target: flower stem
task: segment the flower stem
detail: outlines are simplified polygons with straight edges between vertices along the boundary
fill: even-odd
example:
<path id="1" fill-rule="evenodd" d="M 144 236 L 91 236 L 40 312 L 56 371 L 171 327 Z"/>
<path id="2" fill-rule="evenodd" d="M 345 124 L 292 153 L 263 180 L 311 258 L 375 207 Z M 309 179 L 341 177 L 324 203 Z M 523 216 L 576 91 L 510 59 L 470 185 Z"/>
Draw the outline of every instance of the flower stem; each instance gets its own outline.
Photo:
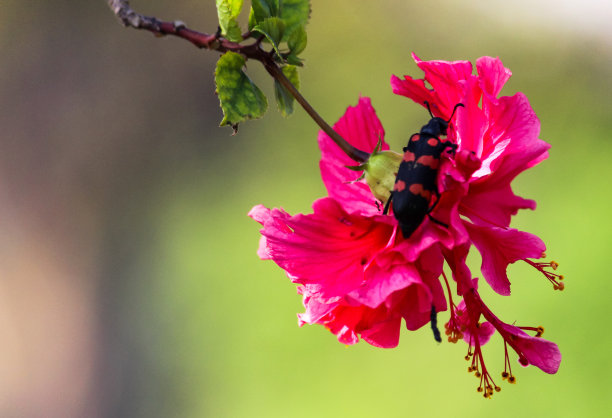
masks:
<path id="1" fill-rule="evenodd" d="M 328 124 L 323 119 L 308 102 L 287 78 L 275 62 L 263 62 L 264 66 L 270 75 L 278 81 L 290 93 L 306 112 L 333 141 L 341 148 L 344 153 L 356 162 L 365 162 L 369 159 L 369 154 L 353 146 L 349 143 Z"/>
<path id="2" fill-rule="evenodd" d="M 166 22 L 136 13 L 130 6 L 128 0 L 106 0 L 109 6 L 124 26 L 151 31 L 158 35 L 173 35 L 189 41 L 197 47 L 222 52 L 230 51 L 242 54 L 247 58 L 261 62 L 269 74 L 283 86 L 295 99 L 320 128 L 352 159 L 357 162 L 366 162 L 369 157 L 368 153 L 356 148 L 349 143 L 328 124 L 321 117 L 287 78 L 283 73 L 271 54 L 262 49 L 259 42 L 246 45 L 229 41 L 221 37 L 219 33 L 211 34 L 201 33 L 188 28 L 180 21 Z"/>

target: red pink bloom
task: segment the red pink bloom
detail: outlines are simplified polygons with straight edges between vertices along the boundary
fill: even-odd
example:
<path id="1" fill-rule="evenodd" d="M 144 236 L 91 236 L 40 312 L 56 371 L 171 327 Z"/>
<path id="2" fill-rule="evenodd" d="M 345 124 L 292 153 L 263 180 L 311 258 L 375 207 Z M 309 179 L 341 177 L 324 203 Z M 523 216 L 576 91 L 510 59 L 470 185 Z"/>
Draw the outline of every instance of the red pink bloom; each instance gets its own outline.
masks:
<path id="1" fill-rule="evenodd" d="M 468 345 L 469 370 L 480 377 L 479 390 L 488 398 L 498 389 L 485 365 L 481 348 L 497 330 L 506 344 L 503 378 L 514 383 L 507 346 L 517 352 L 521 366 L 532 364 L 548 373 L 556 373 L 562 357 L 556 345 L 541 338 L 542 327 L 516 327 L 503 322 L 492 313 L 478 293 L 475 279 L 465 261 L 472 244 L 480 252 L 482 259 L 481 273 L 488 285 L 500 295 L 510 295 L 510 282 L 505 271 L 510 264 L 523 259 L 543 273 L 558 289 L 562 289 L 562 276 L 552 272 L 558 265 L 531 261 L 544 256 L 545 245 L 537 236 L 510 227 L 511 217 L 521 209 L 535 209 L 535 202 L 515 195 L 510 184 L 518 174 L 547 158 L 549 145 L 539 138 L 539 121 L 523 93 L 499 97 L 500 90 L 511 74 L 497 58 L 484 57 L 477 60 L 475 75 L 470 62 L 422 61 L 414 56 L 418 66 L 425 74 L 424 79 L 391 77 L 393 91 L 423 105 L 428 102 L 435 116 L 448 120 L 457 103 L 462 103 L 449 129 L 448 138 L 458 146 L 456 152 L 443 155 L 438 172 L 439 200 L 431 214 L 435 222 L 427 217 L 408 239 L 403 238 L 394 215 L 383 215 L 382 208 L 391 188 L 401 156 L 388 150 L 383 128 L 368 98 L 360 98 L 356 107 L 350 107 L 333 128 L 356 148 L 372 153 L 370 161 L 358 168 L 364 170 L 365 180 L 358 179 L 353 162 L 323 131 L 319 135 L 321 175 L 329 195 L 314 202 L 312 215 L 290 215 L 281 209 L 268 209 L 258 204 L 248 214 L 263 226 L 259 252 L 261 258 L 274 260 L 298 286 L 306 311 L 299 315 L 299 324 L 323 324 L 344 344 L 354 344 L 361 338 L 373 345 L 388 348 L 398 344 L 402 321 L 409 330 L 415 330 L 430 322 L 433 314 L 450 309 L 450 318 L 445 327 L 449 342 L 464 340 Z M 455 287 L 454 293 L 443 269 L 445 263 L 450 269 Z M 453 303 L 453 293 L 462 298 L 458 306 Z M 524 330 L 537 332 L 535 337 L 529 336 Z"/>

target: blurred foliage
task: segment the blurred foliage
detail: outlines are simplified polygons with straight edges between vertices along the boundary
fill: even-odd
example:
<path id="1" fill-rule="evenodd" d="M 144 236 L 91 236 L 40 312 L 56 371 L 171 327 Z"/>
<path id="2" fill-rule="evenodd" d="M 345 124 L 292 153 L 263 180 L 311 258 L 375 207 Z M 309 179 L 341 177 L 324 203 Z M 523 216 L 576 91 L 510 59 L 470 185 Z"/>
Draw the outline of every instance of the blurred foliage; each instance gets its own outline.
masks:
<path id="1" fill-rule="evenodd" d="M 1 174 L 11 180 L 13 196 L 42 196 L 57 206 L 49 219 L 95 255 L 94 274 L 86 279 L 95 284 L 99 326 L 96 350 L 100 352 L 99 378 L 93 394 L 101 416 L 261 417 L 404 416 L 515 416 L 521 409 L 538 416 L 607 416 L 611 367 L 607 357 L 611 340 L 605 324 L 611 286 L 604 269 L 611 242 L 609 185 L 612 119 L 612 95 L 610 39 L 583 36 L 559 26 L 542 28 L 526 21 L 498 25 L 495 16 L 465 4 L 446 1 L 408 2 L 397 0 L 366 2 L 313 0 L 301 86 L 306 99 L 332 124 L 361 95 L 370 96 L 395 150 L 429 118 L 424 110 L 407 99 L 391 94 L 390 74 L 422 76 L 410 57 L 411 50 L 424 59 L 474 59 L 483 55 L 499 56 L 514 75 L 501 94 L 526 93 L 542 123 L 541 137 L 552 144 L 549 159 L 514 182 L 518 195 L 538 200 L 538 210 L 517 215 L 515 226 L 541 236 L 548 245 L 547 255 L 560 263 L 567 290 L 555 293 L 544 278 L 522 265 L 510 267 L 513 297 L 505 298 L 483 291 L 483 297 L 505 322 L 545 326 L 545 337 L 559 344 L 564 356 L 559 373 L 550 377 L 537 369 L 516 367 L 517 385 L 502 384 L 502 392 L 485 401 L 476 392 L 477 380 L 467 373 L 466 345 L 435 344 L 429 329 L 402 333 L 398 349 L 380 350 L 363 343 L 345 348 L 323 327 L 298 328 L 295 313 L 302 311 L 300 299 L 280 268 L 256 258 L 259 225 L 245 216 L 253 205 L 281 206 L 292 213 L 309 212 L 312 201 L 325 193 L 318 173 L 317 127 L 299 108 L 289 120 L 272 111 L 262 120 L 244 124 L 236 137 L 229 128 L 217 128 L 222 116 L 215 94 L 213 75 L 217 54 L 197 50 L 186 42 L 120 28 L 104 2 L 57 1 L 38 5 L 8 0 L 0 17 L 0 82 L 2 142 Z M 137 11 L 169 20 L 182 19 L 192 28 L 213 32 L 217 27 L 214 1 L 132 2 Z M 487 365 L 498 377 L 503 367 L 503 346 L 495 339 L 485 350 Z M 270 96 L 273 84 L 258 63 L 247 63 L 249 74 Z"/>

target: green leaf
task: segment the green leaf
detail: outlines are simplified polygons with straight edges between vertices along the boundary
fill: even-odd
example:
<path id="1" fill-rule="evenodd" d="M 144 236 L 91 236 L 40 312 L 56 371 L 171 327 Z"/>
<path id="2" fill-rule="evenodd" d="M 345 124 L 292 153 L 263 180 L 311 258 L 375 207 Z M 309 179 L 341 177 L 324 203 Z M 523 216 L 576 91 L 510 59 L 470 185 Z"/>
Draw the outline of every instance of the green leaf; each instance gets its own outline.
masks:
<path id="1" fill-rule="evenodd" d="M 301 59 L 295 55 L 291 53 L 285 57 L 285 61 L 289 64 L 291 64 L 297 66 L 303 66 L 303 63 Z"/>
<path id="2" fill-rule="evenodd" d="M 254 24 L 253 26 L 258 23 L 269 17 L 278 16 L 279 7 L 278 0 L 252 0 L 252 12 Z"/>
<path id="3" fill-rule="evenodd" d="M 289 50 L 290 50 L 292 55 L 296 56 L 300 54 L 305 48 L 307 44 L 307 35 L 304 26 L 297 26 L 288 36 L 287 42 Z"/>
<path id="4" fill-rule="evenodd" d="M 290 92 L 275 79 L 274 87 L 275 85 L 275 96 L 279 110 L 284 117 L 290 116 L 293 112 L 294 97 L 289 93 Z M 282 72 L 298 90 L 300 85 L 299 75 L 296 67 L 292 65 L 287 65 L 282 68 Z"/>
<path id="5" fill-rule="evenodd" d="M 255 15 L 253 8 L 251 8 L 250 11 L 248 21 L 248 28 L 250 32 L 257 24 L 257 23 Z"/>
<path id="6" fill-rule="evenodd" d="M 246 120 L 259 118 L 263 116 L 267 109 L 267 99 L 263 93 L 249 78 L 242 70 L 245 63 L 245 59 L 242 55 L 231 52 L 226 52 L 218 61 L 215 72 L 215 80 L 217 88 L 217 93 L 224 115 L 223 119 L 219 126 L 231 125 L 236 129 L 237 124 Z"/>
<path id="7" fill-rule="evenodd" d="M 276 17 L 270 17 L 265 19 L 251 30 L 254 32 L 258 32 L 264 35 L 268 41 L 270 41 L 279 57 L 280 59 L 281 55 L 278 46 L 284 34 L 285 28 L 285 23 L 280 18 Z"/>
<path id="8" fill-rule="evenodd" d="M 222 35 L 229 40 L 235 42 L 240 42 L 242 39 L 240 28 L 236 19 L 242 10 L 243 0 L 216 0 L 217 11 Z"/>
<path id="9" fill-rule="evenodd" d="M 278 45 L 283 37 L 285 30 L 285 23 L 280 18 L 276 17 L 270 17 L 265 19 L 260 23 L 253 28 L 254 31 L 257 31 L 265 35 L 268 40 L 272 43 Z"/>
<path id="10" fill-rule="evenodd" d="M 296 27 L 300 26 L 304 27 L 308 22 L 310 15 L 310 4 L 309 0 L 282 0 L 281 5 L 280 16 L 286 24 L 286 34 L 289 35 Z"/>

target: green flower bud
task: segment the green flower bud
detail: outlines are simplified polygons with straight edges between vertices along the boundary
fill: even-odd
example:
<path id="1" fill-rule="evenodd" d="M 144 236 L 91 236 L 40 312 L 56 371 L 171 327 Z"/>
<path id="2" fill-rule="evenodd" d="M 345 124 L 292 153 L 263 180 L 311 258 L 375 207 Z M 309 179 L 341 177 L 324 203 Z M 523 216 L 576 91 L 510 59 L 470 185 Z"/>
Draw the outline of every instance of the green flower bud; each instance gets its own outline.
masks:
<path id="1" fill-rule="evenodd" d="M 403 158 L 402 154 L 388 150 L 379 152 L 381 143 L 379 142 L 367 161 L 359 166 L 352 166 L 346 167 L 355 170 L 364 172 L 361 178 L 365 178 L 366 182 L 375 198 L 379 200 L 384 204 L 387 202 L 393 189 L 399 166 Z"/>
<path id="2" fill-rule="evenodd" d="M 380 200 L 384 205 L 389 198 L 395 182 L 399 166 L 402 160 L 403 156 L 396 152 L 388 150 L 376 153 L 373 153 L 365 164 L 366 166 L 364 170 L 365 174 L 365 180 L 376 199 Z"/>

